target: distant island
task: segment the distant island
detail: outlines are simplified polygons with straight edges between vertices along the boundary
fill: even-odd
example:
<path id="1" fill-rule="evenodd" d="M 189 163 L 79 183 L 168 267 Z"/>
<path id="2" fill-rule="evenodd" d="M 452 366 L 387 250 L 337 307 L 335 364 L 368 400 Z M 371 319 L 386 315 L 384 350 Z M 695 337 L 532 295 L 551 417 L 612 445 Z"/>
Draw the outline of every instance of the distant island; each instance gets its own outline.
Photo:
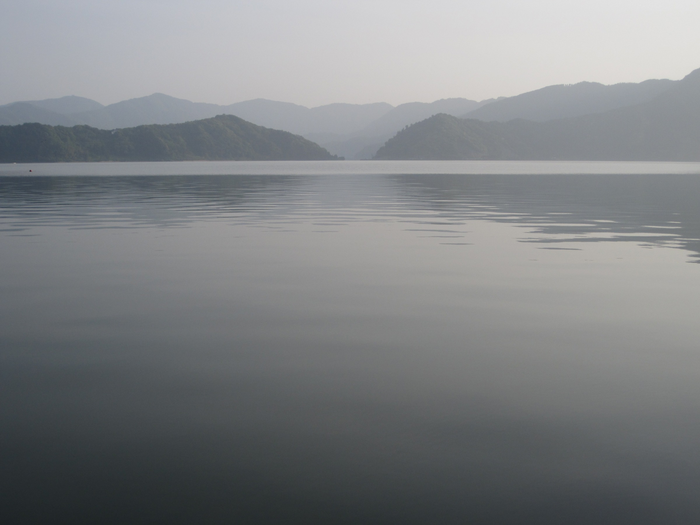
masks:
<path id="1" fill-rule="evenodd" d="M 506 121 L 484 121 L 471 118 L 458 118 L 444 114 L 439 114 L 405 128 L 378 150 L 374 159 L 415 160 L 570 160 L 657 161 L 700 161 L 700 68 L 648 100 L 635 104 L 606 111 L 566 118 L 538 121 L 519 118 Z M 499 106 L 498 102 L 483 107 L 482 112 L 493 111 Z M 668 86 L 648 84 L 654 88 Z"/>
<path id="2" fill-rule="evenodd" d="M 148 125 L 112 130 L 103 130 L 85 125 L 69 127 L 30 123 L 11 126 L 0 126 L 0 163 L 24 162 L 168 161 L 203 160 L 334 160 L 339 158 L 317 144 L 292 133 L 267 128 L 253 124 L 233 115 L 220 115 L 215 117 L 178 124 Z"/>

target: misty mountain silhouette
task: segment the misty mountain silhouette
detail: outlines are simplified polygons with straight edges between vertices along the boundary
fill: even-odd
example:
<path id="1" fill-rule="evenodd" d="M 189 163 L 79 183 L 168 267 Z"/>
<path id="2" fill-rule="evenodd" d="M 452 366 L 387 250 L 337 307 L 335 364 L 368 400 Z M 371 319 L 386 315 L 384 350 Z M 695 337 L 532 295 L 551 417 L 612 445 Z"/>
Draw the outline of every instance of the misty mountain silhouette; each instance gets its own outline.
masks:
<path id="1" fill-rule="evenodd" d="M 224 111 L 229 114 L 233 114 L 256 124 L 292 132 L 306 136 L 313 140 L 309 135 L 316 134 L 345 134 L 355 132 L 389 112 L 394 107 L 386 103 L 360 104 L 343 104 L 339 103 L 310 108 L 295 104 L 258 99 L 228 105 Z"/>
<path id="2" fill-rule="evenodd" d="M 457 116 L 491 101 L 477 102 L 462 98 L 440 99 L 432 103 L 424 103 L 416 102 L 402 104 L 392 109 L 357 132 L 344 136 L 325 134 L 315 134 L 307 135 L 308 138 L 321 144 L 334 154 L 353 159 L 367 159 L 372 158 L 378 149 L 390 138 L 403 128 L 437 114 L 442 113 Z"/>
<path id="3" fill-rule="evenodd" d="M 81 123 L 100 129 L 114 129 L 132 127 L 150 124 L 173 124 L 202 119 L 210 118 L 222 113 L 221 107 L 215 104 L 196 103 L 159 93 L 153 95 L 127 100 L 89 111 L 77 113 L 72 116 Z"/>
<path id="4" fill-rule="evenodd" d="M 694 161 L 700 160 L 700 68 L 647 102 L 599 113 L 544 122 L 535 122 L 521 119 L 504 122 L 485 122 L 474 119 L 461 119 L 442 114 L 413 125 L 399 133 L 377 152 L 376 159 L 435 159 L 590 160 Z"/>
<path id="5" fill-rule="evenodd" d="M 299 134 L 324 132 L 345 134 L 357 131 L 390 111 L 394 107 L 386 103 L 366 104 L 331 104 L 310 109 L 296 104 L 259 99 L 232 104 L 228 106 L 193 102 L 160 93 L 132 99 L 105 106 L 91 100 L 78 97 L 67 97 L 37 101 L 21 102 L 0 106 L 0 124 L 11 125 L 33 122 L 54 125 L 67 125 L 84 124 L 101 129 L 114 129 L 152 124 L 173 124 L 214 117 L 221 114 L 231 114 L 260 125 Z M 58 114 L 63 115 L 70 118 L 60 118 Z"/>
<path id="6" fill-rule="evenodd" d="M 461 98 L 445 99 L 429 103 L 412 102 L 394 107 L 386 103 L 362 104 L 332 104 L 311 108 L 291 103 L 257 99 L 226 105 L 193 102 L 158 93 L 105 106 L 86 98 L 72 96 L 40 101 L 17 102 L 0 107 L 0 125 L 13 125 L 31 122 L 53 125 L 70 126 L 84 124 L 101 129 L 119 129 L 154 124 L 173 124 L 211 118 L 223 114 L 235 115 L 254 124 L 298 134 L 325 147 L 331 153 L 351 159 L 373 158 L 389 139 L 405 128 L 439 114 L 475 120 L 505 122 L 517 119 L 525 119 L 535 122 L 547 122 L 609 112 L 646 103 L 674 89 L 681 81 L 649 80 L 638 84 L 626 83 L 608 86 L 591 82 L 550 86 L 513 97 L 477 102 Z M 544 136 L 560 132 L 567 136 L 575 132 L 562 123 L 539 129 L 522 123 L 509 125 L 504 128 L 446 120 L 441 117 L 431 122 L 443 138 L 432 137 L 430 147 L 425 142 L 416 149 L 405 144 L 406 151 L 384 150 L 378 158 L 396 154 L 401 158 L 570 158 L 584 158 L 593 152 L 557 148 L 559 137 L 552 138 L 546 147 Z M 469 147 L 457 145 L 460 132 L 471 136 Z M 450 147 L 437 145 L 442 140 L 457 142 Z M 490 134 L 499 145 L 487 146 Z M 416 128 L 409 133 L 420 143 Z M 621 122 L 609 121 L 608 126 L 623 126 Z M 608 151 L 604 158 L 618 158 Z M 608 137 L 606 128 L 600 137 Z M 603 155 L 603 146 L 595 157 Z M 427 130 L 426 124 L 419 129 Z"/>
<path id="7" fill-rule="evenodd" d="M 98 102 L 87 98 L 75 96 L 66 96 L 60 98 L 35 101 L 29 101 L 28 103 L 46 110 L 61 114 L 66 115 L 102 109 L 104 106 Z"/>
<path id="8" fill-rule="evenodd" d="M 31 122 L 36 122 L 49 125 L 57 125 L 70 126 L 78 124 L 76 120 L 66 115 L 46 109 L 29 102 L 17 102 L 0 107 L 0 125 L 16 125 Z"/>
<path id="9" fill-rule="evenodd" d="M 334 137 L 344 137 L 360 130 L 392 110 L 393 106 L 386 103 L 364 104 L 332 104 L 312 108 L 290 103 L 258 99 L 227 105 L 197 103 L 159 93 L 144 97 L 136 98 L 104 106 L 95 101 L 78 97 L 67 97 L 37 101 L 21 102 L 0 106 L 0 125 L 13 125 L 29 123 L 70 126 L 83 124 L 100 129 L 115 129 L 154 124 L 174 124 L 209 118 L 222 114 L 234 115 L 258 125 L 308 136 L 315 134 Z M 402 127 L 398 126 L 387 136 L 383 138 L 377 148 Z M 430 115 L 420 115 L 414 122 Z"/>
<path id="10" fill-rule="evenodd" d="M 504 122 L 516 119 L 523 119 L 537 121 L 546 121 L 603 112 L 614 109 L 633 105 L 647 101 L 671 88 L 678 81 L 664 80 L 648 80 L 640 83 L 624 83 L 609 85 L 591 82 L 583 82 L 571 85 L 554 85 L 512 97 L 504 98 L 465 114 L 458 116 L 486 121 L 497 121 Z"/>

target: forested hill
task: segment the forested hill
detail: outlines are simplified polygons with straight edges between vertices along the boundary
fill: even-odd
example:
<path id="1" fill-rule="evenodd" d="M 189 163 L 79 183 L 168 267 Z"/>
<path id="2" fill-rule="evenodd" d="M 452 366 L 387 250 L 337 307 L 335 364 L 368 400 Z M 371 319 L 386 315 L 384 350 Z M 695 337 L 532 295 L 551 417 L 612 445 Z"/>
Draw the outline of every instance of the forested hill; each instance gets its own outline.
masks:
<path id="1" fill-rule="evenodd" d="M 300 136 L 287 132 L 261 127 L 231 115 L 221 115 L 216 117 L 179 124 L 159 125 L 149 125 L 113 130 L 102 130 L 83 125 L 71 127 L 53 126 L 38 124 L 24 124 L 13 126 L 0 126 L 0 162 L 70 162 L 93 161 L 169 161 L 192 160 L 331 160 L 337 158 L 318 145 Z"/>
<path id="2" fill-rule="evenodd" d="M 390 140 L 377 152 L 376 159 L 452 159 L 579 160 L 700 161 L 700 70 L 696 70 L 671 88 L 647 102 L 601 113 L 544 122 L 534 122 L 520 119 L 507 122 L 484 122 L 473 119 L 460 119 L 446 115 L 437 115 L 407 128 Z"/>

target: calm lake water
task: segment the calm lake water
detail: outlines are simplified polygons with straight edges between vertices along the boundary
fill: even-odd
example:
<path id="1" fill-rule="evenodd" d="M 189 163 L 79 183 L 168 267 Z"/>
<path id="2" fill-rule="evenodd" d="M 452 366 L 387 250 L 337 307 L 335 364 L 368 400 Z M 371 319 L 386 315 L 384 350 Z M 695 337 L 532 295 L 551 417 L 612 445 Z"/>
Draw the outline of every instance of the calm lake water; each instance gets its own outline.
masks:
<path id="1" fill-rule="evenodd" d="M 429 162 L 211 163 L 0 165 L 0 519 L 3 523 L 230 524 L 696 524 L 700 517 L 700 164 L 609 163 Z"/>

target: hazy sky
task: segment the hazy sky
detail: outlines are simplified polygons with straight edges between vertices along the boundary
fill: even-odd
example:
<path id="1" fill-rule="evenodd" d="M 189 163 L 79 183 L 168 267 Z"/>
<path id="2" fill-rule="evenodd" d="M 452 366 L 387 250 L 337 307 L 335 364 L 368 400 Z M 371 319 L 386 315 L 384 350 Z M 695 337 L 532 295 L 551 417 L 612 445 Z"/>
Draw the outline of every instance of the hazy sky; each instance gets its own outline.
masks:
<path id="1" fill-rule="evenodd" d="M 20 100 L 41 99 L 73 94 L 92 98 L 105 104 L 159 92 L 196 101 L 226 104 L 259 97 L 314 106 L 334 102 L 361 103 L 383 101 L 395 104 L 460 96 L 477 100 L 520 93 L 548 85 L 590 80 L 605 83 L 636 82 L 651 78 L 679 79 L 700 66 L 700 0 L 197 0 L 0 0 L 0 104 Z"/>

